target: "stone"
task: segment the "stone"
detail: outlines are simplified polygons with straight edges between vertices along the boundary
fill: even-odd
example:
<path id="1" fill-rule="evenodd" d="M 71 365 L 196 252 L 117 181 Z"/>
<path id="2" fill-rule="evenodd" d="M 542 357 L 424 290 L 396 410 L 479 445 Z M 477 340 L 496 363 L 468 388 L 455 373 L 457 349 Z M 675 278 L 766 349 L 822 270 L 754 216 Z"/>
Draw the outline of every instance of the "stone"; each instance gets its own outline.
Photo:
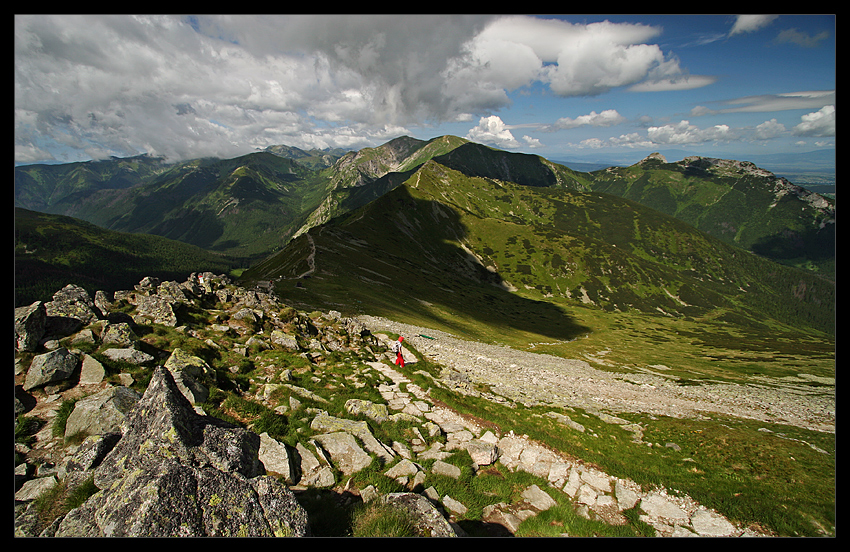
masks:
<path id="1" fill-rule="evenodd" d="M 65 469 L 66 473 L 77 472 L 83 472 L 91 470 L 97 467 L 112 449 L 121 437 L 121 433 L 117 432 L 111 432 L 95 435 L 91 435 L 87 437 L 75 452 L 71 459 L 66 462 Z"/>
<path id="2" fill-rule="evenodd" d="M 15 336 L 16 350 L 21 351 L 35 351 L 41 339 L 44 335 L 47 315 L 44 303 L 40 301 L 37 301 L 28 306 L 20 307 L 15 307 Z"/>
<path id="3" fill-rule="evenodd" d="M 132 348 L 111 348 L 103 351 L 104 356 L 105 356 L 111 360 L 121 361 L 136 365 L 143 365 L 151 362 L 155 359 L 152 355 Z"/>
<path id="4" fill-rule="evenodd" d="M 672 502 L 657 493 L 653 493 L 641 500 L 640 507 L 646 514 L 654 517 L 677 521 L 687 521 L 688 515 L 680 508 Z"/>
<path id="5" fill-rule="evenodd" d="M 447 476 L 457 480 L 461 475 L 461 470 L 456 466 L 447 463 L 441 460 L 437 460 L 433 465 L 431 470 L 434 474 Z"/>
<path id="6" fill-rule="evenodd" d="M 349 399 L 345 404 L 345 408 L 348 413 L 352 415 L 363 415 L 379 423 L 383 423 L 389 419 L 389 413 L 386 405 L 374 403 L 370 401 L 361 399 Z"/>
<path id="7" fill-rule="evenodd" d="M 523 491 L 521 496 L 526 502 L 537 510 L 544 511 L 557 505 L 556 501 L 551 496 L 536 485 L 531 485 Z"/>
<path id="8" fill-rule="evenodd" d="M 449 511 L 457 515 L 461 516 L 465 515 L 468 509 L 465 505 L 446 494 L 441 501 L 444 507 Z"/>
<path id="9" fill-rule="evenodd" d="M 690 521 L 694 531 L 701 536 L 722 537 L 733 536 L 736 532 L 736 528 L 728 520 L 717 514 L 700 507 L 691 517 Z"/>
<path id="10" fill-rule="evenodd" d="M 81 287 L 74 284 L 68 284 L 53 295 L 52 301 L 45 304 L 46 313 L 48 318 L 48 324 L 54 329 L 62 329 L 58 332 L 48 332 L 63 335 L 69 335 L 79 328 L 90 324 L 98 320 L 98 314 L 95 309 L 94 303 L 87 291 Z M 70 327 L 75 329 L 69 333 Z"/>
<path id="11" fill-rule="evenodd" d="M 70 511 L 57 525 L 53 536 L 66 537 L 140 536 L 147 537 L 184 536 L 309 536 L 308 516 L 288 488 L 274 478 L 261 474 L 262 468 L 258 458 L 259 436 L 214 418 L 198 415 L 177 387 L 169 371 L 157 366 L 145 394 L 129 414 L 126 432 L 94 471 L 94 483 L 101 490 L 80 506 Z"/>
<path id="12" fill-rule="evenodd" d="M 350 475 L 359 471 L 369 466 L 372 461 L 372 457 L 363 450 L 357 443 L 351 434 L 344 432 L 336 432 L 328 434 L 318 435 L 313 437 L 329 455 L 336 467 L 345 475 Z"/>
<path id="13" fill-rule="evenodd" d="M 414 493 L 389 493 L 381 498 L 383 503 L 406 511 L 411 517 L 419 535 L 423 537 L 454 537 L 458 536 L 452 526 L 430 501 L 424 496 Z"/>
<path id="14" fill-rule="evenodd" d="M 82 385 L 96 385 L 102 382 L 106 374 L 105 369 L 101 363 L 93 357 L 87 354 L 83 354 L 82 359 L 80 378 L 79 383 Z"/>
<path id="15" fill-rule="evenodd" d="M 622 481 L 617 480 L 614 487 L 614 493 L 620 510 L 627 510 L 633 508 L 640 498 L 638 493 L 628 488 Z"/>
<path id="16" fill-rule="evenodd" d="M 63 381 L 69 379 L 73 374 L 79 363 L 79 358 L 65 348 L 60 348 L 53 351 L 40 355 L 34 357 L 27 373 L 23 388 L 26 391 L 49 384 Z"/>
<path id="17" fill-rule="evenodd" d="M 492 464 L 496 462 L 498 458 L 498 450 L 495 444 L 481 440 L 475 439 L 466 443 L 466 449 L 473 461 L 480 466 L 484 466 Z"/>
<path id="18" fill-rule="evenodd" d="M 109 344 L 121 347 L 131 347 L 138 339 L 129 324 L 125 322 L 118 322 L 120 323 L 109 324 L 105 327 L 101 336 L 101 342 L 105 345 Z"/>
<path id="19" fill-rule="evenodd" d="M 281 475 L 287 484 L 296 484 L 299 478 L 294 460 L 294 456 L 287 445 L 278 441 L 264 431 L 260 436 L 259 460 L 263 465 L 267 473 L 270 472 Z"/>
<path id="20" fill-rule="evenodd" d="M 413 462 L 407 459 L 403 459 L 385 472 L 385 476 L 395 479 L 402 477 L 406 477 L 415 476 L 421 469 Z"/>
<path id="21" fill-rule="evenodd" d="M 64 437 L 66 441 L 74 435 L 98 435 L 115 432 L 122 433 L 129 414 L 141 398 L 140 394 L 134 390 L 121 386 L 115 386 L 78 400 L 75 404 L 72 412 L 67 418 Z"/>
<path id="22" fill-rule="evenodd" d="M 581 479 L 586 483 L 595 489 L 600 492 L 611 492 L 611 483 L 607 476 L 602 475 L 585 470 L 581 474 Z"/>
<path id="23" fill-rule="evenodd" d="M 15 494 L 15 501 L 30 501 L 36 499 L 59 483 L 58 479 L 54 476 L 50 476 L 33 479 L 25 482 Z"/>

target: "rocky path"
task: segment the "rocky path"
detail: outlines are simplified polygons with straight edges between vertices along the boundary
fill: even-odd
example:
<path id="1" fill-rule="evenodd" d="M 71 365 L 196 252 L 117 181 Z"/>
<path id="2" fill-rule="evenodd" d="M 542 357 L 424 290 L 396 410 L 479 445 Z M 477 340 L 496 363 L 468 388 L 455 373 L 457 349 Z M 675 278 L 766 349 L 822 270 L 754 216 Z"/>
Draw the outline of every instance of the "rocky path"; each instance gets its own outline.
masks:
<path id="1" fill-rule="evenodd" d="M 695 386 L 679 386 L 674 380 L 655 373 L 612 372 L 593 368 L 588 362 L 516 350 L 504 347 L 463 340 L 441 331 L 404 324 L 373 316 L 359 316 L 367 327 L 394 332 L 405 336 L 419 351 L 443 365 L 463 373 L 473 382 L 489 385 L 493 393 L 526 404 L 540 403 L 612 413 L 642 413 L 675 417 L 695 417 L 717 413 L 767 422 L 785 424 L 827 432 L 835 432 L 835 402 L 834 381 L 817 381 L 833 385 L 813 386 L 805 385 L 821 378 L 801 374 L 796 378 L 772 379 L 766 378 L 754 379 L 751 384 L 712 383 Z"/>
<path id="2" fill-rule="evenodd" d="M 550 486 L 558 489 L 570 496 L 580 514 L 590 518 L 591 514 L 611 525 L 628 523 L 622 512 L 640 503 L 641 521 L 651 525 L 659 536 L 678 537 L 708 536 L 712 537 L 769 536 L 751 528 L 737 526 L 715 511 L 702 506 L 687 496 L 670 495 L 662 487 L 644 491 L 632 481 L 611 476 L 579 460 L 563 457 L 523 436 L 510 433 L 498 438 L 485 428 L 451 410 L 432 403 L 427 391 L 417 386 L 396 370 L 381 361 L 368 364 L 394 382 L 389 386 L 382 386 L 381 393 L 391 409 L 425 417 L 447 435 L 447 446 L 421 452 L 418 459 L 433 457 L 439 461 L 449 455 L 451 450 L 463 447 L 472 455 L 489 447 L 498 451 L 498 460 L 513 471 L 522 470 L 548 480 Z M 485 507 L 483 521 L 494 527 L 503 527 L 514 534 L 522 521 L 556 505 L 549 494 L 534 485 L 524 490 L 521 500 L 513 504 L 499 503 Z M 412 333 L 409 326 L 388 328 L 388 320 L 381 325 L 388 331 L 404 330 L 422 351 L 430 340 Z M 444 505 L 449 510 L 466 508 L 450 497 L 434 495 L 431 499 Z M 378 333 L 377 337 L 388 342 L 386 336 Z M 431 488 L 425 491 L 426 497 L 435 490 Z M 432 344 L 431 350 L 442 348 Z M 430 330 L 429 337 L 437 333 Z"/>

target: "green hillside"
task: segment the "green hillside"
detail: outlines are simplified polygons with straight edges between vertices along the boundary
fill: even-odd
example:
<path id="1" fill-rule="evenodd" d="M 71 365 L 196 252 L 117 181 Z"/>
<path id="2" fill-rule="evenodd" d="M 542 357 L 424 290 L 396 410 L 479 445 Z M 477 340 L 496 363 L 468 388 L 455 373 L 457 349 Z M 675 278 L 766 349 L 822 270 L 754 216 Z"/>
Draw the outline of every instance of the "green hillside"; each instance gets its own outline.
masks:
<path id="1" fill-rule="evenodd" d="M 834 199 L 813 194 L 749 163 L 690 157 L 678 163 L 668 163 L 656 155 L 632 166 L 581 173 L 538 156 L 497 150 L 450 135 L 426 141 L 403 136 L 376 147 L 346 153 L 307 151 L 282 145 L 233 159 L 200 159 L 173 164 L 146 157 L 60 165 L 34 165 L 15 168 L 15 200 L 18 207 L 79 218 L 108 229 L 159 235 L 215 251 L 257 260 L 283 248 L 293 236 L 364 205 L 393 189 L 430 159 L 464 174 L 538 188 L 555 188 L 602 192 L 630 199 L 677 218 L 725 242 L 788 265 L 810 270 L 834 280 L 835 270 Z"/>
<path id="2" fill-rule="evenodd" d="M 182 280 L 192 272 L 228 273 L 234 266 L 234 260 L 179 242 L 156 236 L 122 233 L 101 229 L 91 224 L 64 216 L 43 214 L 15 208 L 15 306 L 28 305 L 37 300 L 48 301 L 56 291 L 70 283 L 78 284 L 93 295 L 96 290 L 111 291 L 131 288 L 146 276 L 168 279 Z"/>
<path id="3" fill-rule="evenodd" d="M 680 219 L 701 230 L 726 242 L 782 263 L 816 271 L 832 280 L 835 276 L 835 200 L 806 190 L 757 167 L 751 163 L 695 157 L 686 158 L 678 163 L 667 163 L 660 157 L 651 157 L 630 167 L 606 169 L 590 173 L 592 190 L 628 198 Z"/>
<path id="4" fill-rule="evenodd" d="M 834 285 L 808 272 L 778 265 L 715 239 L 674 218 L 616 196 L 562 189 L 531 187 L 465 175 L 432 161 L 380 199 L 297 238 L 284 251 L 252 267 L 243 275 L 244 281 L 273 280 L 282 300 L 311 307 L 374 314 L 409 323 L 441 329 L 466 338 L 568 355 L 608 350 L 613 358 L 625 363 L 672 363 L 689 378 L 729 376 L 728 370 L 808 370 L 826 375 L 834 367 Z M 721 367 L 713 361 L 719 358 L 735 359 Z"/>

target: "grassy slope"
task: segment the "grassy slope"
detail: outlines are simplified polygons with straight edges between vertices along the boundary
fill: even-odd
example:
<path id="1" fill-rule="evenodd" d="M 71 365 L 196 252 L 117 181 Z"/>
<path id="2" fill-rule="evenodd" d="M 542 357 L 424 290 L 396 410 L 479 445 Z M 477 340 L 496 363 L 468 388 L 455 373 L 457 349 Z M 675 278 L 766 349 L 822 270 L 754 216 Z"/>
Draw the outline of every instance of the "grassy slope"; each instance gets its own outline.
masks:
<path id="1" fill-rule="evenodd" d="M 783 377 L 804 374 L 835 378 L 834 337 L 829 333 L 768 319 L 763 308 L 779 317 L 791 315 L 775 306 L 795 301 L 780 277 L 808 279 L 811 275 L 778 266 L 699 234 L 681 223 L 616 198 L 565 191 L 519 188 L 510 184 L 463 177 L 434 163 L 410 176 L 406 184 L 364 208 L 310 233 L 315 245 L 315 271 L 308 279 L 293 279 L 310 269 L 311 239 L 302 235 L 285 253 L 245 272 L 245 277 L 281 277 L 276 288 L 285 303 L 383 316 L 406 323 L 443 330 L 463 338 L 586 360 L 597 368 L 640 373 L 649 369 L 689 385 L 711 380 L 751 384 L 753 376 Z M 648 427 L 646 441 L 679 444 L 681 452 L 635 445 L 603 424 L 595 430 L 606 439 L 564 433 L 551 422 L 462 398 L 443 397 L 454 407 L 539 439 L 560 450 L 602 466 L 607 472 L 651 485 L 657 482 L 686 493 L 735 519 L 758 523 L 782 534 L 813 535 L 834 525 L 835 435 L 718 416 L 711 419 L 691 420 L 625 416 Z M 834 303 L 834 287 L 824 283 L 823 296 L 809 295 L 808 299 Z M 511 293 L 493 284 L 514 285 Z"/>

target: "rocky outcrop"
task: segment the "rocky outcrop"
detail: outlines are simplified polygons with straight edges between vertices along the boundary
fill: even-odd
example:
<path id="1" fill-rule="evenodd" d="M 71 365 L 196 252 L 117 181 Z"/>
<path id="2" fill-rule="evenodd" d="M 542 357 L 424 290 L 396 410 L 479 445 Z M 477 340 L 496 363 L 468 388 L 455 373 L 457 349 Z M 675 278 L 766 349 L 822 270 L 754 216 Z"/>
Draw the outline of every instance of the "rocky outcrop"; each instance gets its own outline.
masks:
<path id="1" fill-rule="evenodd" d="M 686 498 L 667 495 L 662 488 L 644 489 L 512 433 L 502 435 L 435 402 L 428 391 L 394 368 L 388 349 L 392 340 L 372 318 L 348 319 L 335 312 L 307 316 L 277 302 L 271 294 L 237 288 L 224 277 L 193 275 L 182 285 L 145 279 L 131 292 L 117 292 L 111 299 L 98 293 L 97 319 L 60 341 L 61 333 L 20 348 L 15 380 L 22 398 L 15 410 L 52 419 L 63 395 L 77 400 L 61 437 L 53 437 L 50 425 L 38 432 L 32 445 L 16 445 L 16 453 L 25 459 L 16 466 L 16 536 L 301 536 L 311 534 L 308 516 L 296 497 L 307 489 L 339 490 L 363 502 L 378 500 L 409 513 L 422 536 L 465 536 L 458 524 L 474 505 L 435 489 L 432 478 L 464 479 L 495 465 L 537 476 L 539 483 L 523 489 L 519 500 L 487 505 L 480 521 L 496 534 L 516 534 L 522 521 L 559 504 L 570 503 L 581 516 L 611 524 L 626 524 L 625 510 L 638 508 L 642 519 L 662 535 L 734 536 L 754 534 Z M 251 390 L 236 391 L 242 401 L 254 403 L 299 426 L 297 442 L 286 441 L 268 431 L 253 432 L 250 420 L 239 426 L 205 414 L 204 405 L 212 388 L 223 382 L 211 364 L 181 344 L 207 347 L 210 355 L 248 355 L 248 350 L 273 351 L 303 361 L 302 368 L 264 361 L 251 372 Z M 164 302 L 209 306 L 211 324 L 186 326 L 178 315 L 173 329 L 186 337 L 174 349 L 160 350 L 138 336 L 152 334 L 140 324 L 171 324 L 138 315 L 140 305 L 162 293 Z M 90 480 L 97 492 L 45 528 L 33 506 L 37 497 L 61 484 L 70 489 Z M 433 385 L 510 405 L 510 399 L 475 391 L 465 372 L 448 367 L 438 376 L 422 372 Z M 108 376 L 95 354 L 137 365 L 136 375 L 150 380 L 141 395 L 134 377 L 127 373 Z M 380 494 L 372 484 L 359 488 L 351 482 L 363 470 L 377 470 L 403 492 Z M 385 438 L 376 430 L 398 424 L 405 428 L 404 437 Z M 363 397 L 334 401 L 336 390 L 363 390 Z M 406 371 L 418 372 L 418 356 L 405 347 Z M 76 289 L 63 295 L 78 305 L 90 304 Z M 566 431 L 584 432 L 584 427 L 560 415 Z M 16 308 L 16 343 L 33 343 L 19 327 Z M 405 342 L 424 350 L 426 341 L 409 334 Z M 20 315 L 21 325 L 41 309 L 37 304 Z M 99 354 L 74 350 L 72 343 L 98 348 Z M 132 315 L 117 316 L 119 306 Z M 610 423 L 626 422 L 610 415 Z M 239 365 L 227 369 L 238 374 Z"/>
<path id="2" fill-rule="evenodd" d="M 145 394 L 130 414 L 127 431 L 94 471 L 94 482 L 100 490 L 81 506 L 70 511 L 59 523 L 54 535 L 62 537 L 121 536 L 304 536 L 310 534 L 306 513 L 287 487 L 273 478 L 262 474 L 258 457 L 259 436 L 243 429 L 226 425 L 219 420 L 198 415 L 179 390 L 168 369 L 157 368 Z"/>

